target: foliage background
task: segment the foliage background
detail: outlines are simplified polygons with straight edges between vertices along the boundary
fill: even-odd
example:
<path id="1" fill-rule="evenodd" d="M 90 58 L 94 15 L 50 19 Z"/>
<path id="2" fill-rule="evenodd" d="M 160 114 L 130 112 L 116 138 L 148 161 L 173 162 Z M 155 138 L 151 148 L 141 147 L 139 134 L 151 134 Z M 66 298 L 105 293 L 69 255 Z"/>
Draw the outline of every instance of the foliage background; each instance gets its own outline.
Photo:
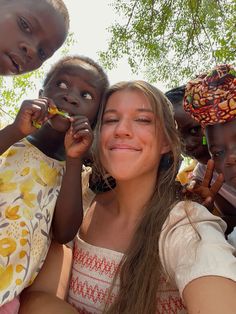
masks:
<path id="1" fill-rule="evenodd" d="M 138 72 L 143 67 L 147 78 L 151 83 L 157 80 L 165 81 L 170 88 L 186 82 L 189 79 L 218 63 L 235 63 L 236 41 L 236 24 L 235 20 L 236 6 L 236 0 L 132 0 L 128 1 L 122 0 L 117 0 L 113 2 L 113 7 L 116 13 L 120 18 L 119 22 L 115 22 L 109 29 L 112 35 L 107 51 L 101 53 L 101 59 L 107 68 L 112 68 L 120 58 L 127 55 L 128 61 L 134 72 Z"/>

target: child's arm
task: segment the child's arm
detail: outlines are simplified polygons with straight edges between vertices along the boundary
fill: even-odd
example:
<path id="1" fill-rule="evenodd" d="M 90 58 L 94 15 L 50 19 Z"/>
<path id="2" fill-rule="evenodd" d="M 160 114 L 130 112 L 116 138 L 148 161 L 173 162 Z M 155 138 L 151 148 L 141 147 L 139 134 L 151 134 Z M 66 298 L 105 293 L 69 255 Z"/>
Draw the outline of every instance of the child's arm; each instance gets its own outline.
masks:
<path id="1" fill-rule="evenodd" d="M 60 299 L 57 297 L 51 294 L 40 291 L 33 291 L 31 292 L 29 291 L 22 300 L 19 311 L 19 314 L 74 314 L 78 314 L 78 311 L 71 305 L 65 301 Z"/>
<path id="2" fill-rule="evenodd" d="M 81 181 L 82 161 L 82 157 L 91 145 L 93 138 L 93 133 L 87 118 L 82 116 L 79 116 L 71 118 L 72 123 L 70 128 L 65 137 L 66 161 L 66 168 L 64 176 L 63 176 L 61 188 L 57 200 L 52 224 L 54 239 L 61 243 L 66 243 L 72 240 L 75 236 L 82 222 L 83 216 L 82 191 Z"/>
<path id="3" fill-rule="evenodd" d="M 37 130 L 33 124 L 33 121 L 44 122 L 48 109 L 48 103 L 46 99 L 36 99 L 34 100 L 25 100 L 22 104 L 20 109 L 13 123 L 9 125 L 0 131 L 0 155 L 6 151 L 9 147 L 26 136 L 36 131 Z"/>
<path id="4" fill-rule="evenodd" d="M 35 314 L 40 313 L 50 314 L 59 313 L 77 313 L 77 311 L 69 304 L 64 301 L 67 297 L 72 261 L 72 249 L 63 245 L 61 245 L 55 242 L 52 242 L 44 264 L 38 275 L 31 286 L 30 286 L 21 293 L 20 298 L 20 314 Z"/>

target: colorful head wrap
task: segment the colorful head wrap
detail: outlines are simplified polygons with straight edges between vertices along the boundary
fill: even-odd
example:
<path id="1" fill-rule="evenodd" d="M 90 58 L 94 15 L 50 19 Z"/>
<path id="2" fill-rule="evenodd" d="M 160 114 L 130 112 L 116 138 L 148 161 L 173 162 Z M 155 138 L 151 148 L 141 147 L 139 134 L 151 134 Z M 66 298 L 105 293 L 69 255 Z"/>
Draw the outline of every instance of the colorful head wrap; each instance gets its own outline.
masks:
<path id="1" fill-rule="evenodd" d="M 184 110 L 187 112 L 204 127 L 208 125 L 223 123 L 236 119 L 236 69 L 232 65 L 226 64 L 216 66 L 216 67 L 208 73 L 200 75 L 195 79 L 189 82 L 186 86 L 184 100 Z"/>

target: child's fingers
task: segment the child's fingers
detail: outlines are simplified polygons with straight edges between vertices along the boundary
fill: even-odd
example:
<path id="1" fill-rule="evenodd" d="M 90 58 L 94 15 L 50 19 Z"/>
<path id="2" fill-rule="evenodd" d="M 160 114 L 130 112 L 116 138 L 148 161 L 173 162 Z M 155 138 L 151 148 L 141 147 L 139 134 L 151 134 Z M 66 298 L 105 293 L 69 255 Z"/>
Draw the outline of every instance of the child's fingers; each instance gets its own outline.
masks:
<path id="1" fill-rule="evenodd" d="M 208 160 L 205 174 L 202 182 L 202 186 L 207 187 L 209 187 L 211 182 L 214 170 L 214 162 L 211 158 L 210 160 Z"/>
<path id="2" fill-rule="evenodd" d="M 81 130 L 73 135 L 73 139 L 77 142 L 82 144 L 86 146 L 86 147 L 90 146 L 93 140 L 93 133 L 88 130 L 89 129 L 83 129 L 85 130 Z"/>
<path id="3" fill-rule="evenodd" d="M 72 115 L 71 117 L 74 124 L 82 123 L 84 122 L 88 122 L 89 124 L 89 121 L 87 117 L 83 115 L 74 115 L 74 116 Z"/>
<path id="4" fill-rule="evenodd" d="M 46 120 L 44 119 L 48 117 L 48 105 L 46 101 L 42 99 L 37 99 L 39 100 L 34 100 L 33 104 L 32 105 L 33 113 L 32 118 L 33 120 L 37 120 L 37 122 L 43 122 Z"/>
<path id="5" fill-rule="evenodd" d="M 224 178 L 223 174 L 219 174 L 217 177 L 216 181 L 214 182 L 210 188 L 211 193 L 215 196 L 218 192 L 222 186 L 224 182 Z"/>
<path id="6" fill-rule="evenodd" d="M 71 125 L 72 129 L 72 133 L 75 134 L 83 130 L 89 130 L 89 132 L 92 132 L 92 130 L 89 122 L 87 118 L 82 118 L 82 119 L 74 121 L 72 121 Z"/>

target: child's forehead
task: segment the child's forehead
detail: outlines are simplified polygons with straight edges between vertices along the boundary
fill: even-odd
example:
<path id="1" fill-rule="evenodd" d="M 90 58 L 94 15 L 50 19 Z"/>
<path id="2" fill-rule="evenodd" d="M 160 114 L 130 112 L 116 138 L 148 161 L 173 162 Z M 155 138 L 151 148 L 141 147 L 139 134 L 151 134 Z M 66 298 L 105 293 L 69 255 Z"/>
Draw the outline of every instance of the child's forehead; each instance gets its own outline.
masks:
<path id="1" fill-rule="evenodd" d="M 10 11 L 12 6 L 12 10 L 19 15 L 21 15 L 27 19 L 34 31 L 34 35 L 39 34 L 41 30 L 43 33 L 41 40 L 46 42 L 50 47 L 50 41 L 52 46 L 54 45 L 54 41 L 59 41 L 60 45 L 64 40 L 67 33 L 67 23 L 65 17 L 60 9 L 54 5 L 52 1 L 42 0 L 35 1 L 31 0 L 22 0 L 18 1 L 14 0 L 9 2 L 8 9 Z"/>
<path id="2" fill-rule="evenodd" d="M 71 60 L 69 60 L 63 63 L 58 67 L 55 70 L 53 74 L 54 77 L 61 76 L 72 76 L 85 77 L 89 77 L 92 79 L 96 80 L 98 73 L 97 69 L 92 65 L 81 60 L 75 59 Z"/>
<path id="3" fill-rule="evenodd" d="M 59 5 L 55 5 L 54 6 L 53 1 L 43 0 L 33 1 L 35 0 L 22 0 L 18 1 L 14 0 L 11 5 L 18 9 L 18 6 L 20 10 L 24 12 L 24 11 L 29 13 L 28 14 L 34 17 L 40 22 L 40 21 L 44 23 L 45 23 L 45 18 L 47 18 L 49 23 L 53 16 L 53 19 L 57 18 L 62 20 L 65 27 L 66 29 L 68 25 L 65 24 L 67 24 L 65 15 L 60 8 Z"/>
<path id="4" fill-rule="evenodd" d="M 223 123 L 213 124 L 215 125 L 210 125 L 206 127 L 206 130 L 209 136 L 213 135 L 211 136 L 218 135 L 216 136 L 222 135 L 235 136 L 236 134 L 236 119 L 233 119 L 233 120 Z"/>
<path id="5" fill-rule="evenodd" d="M 15 5 L 16 3 L 22 8 L 26 8 L 30 7 L 31 9 L 35 10 L 43 8 L 43 10 L 46 6 L 48 8 L 50 7 L 56 10 L 55 6 L 54 6 L 52 1 L 44 0 L 34 1 L 36 0 L 22 0 L 18 1 L 14 0 L 10 2 Z"/>
<path id="6" fill-rule="evenodd" d="M 37 1 L 35 2 L 32 0 L 25 0 L 17 1 L 15 0 L 8 3 L 8 6 L 11 6 L 15 8 L 19 7 L 20 9 L 25 10 L 26 10 L 32 13 L 36 12 L 41 11 L 41 13 L 46 13 L 45 9 L 53 8 L 54 11 L 55 9 L 48 1 L 44 0 Z"/>

